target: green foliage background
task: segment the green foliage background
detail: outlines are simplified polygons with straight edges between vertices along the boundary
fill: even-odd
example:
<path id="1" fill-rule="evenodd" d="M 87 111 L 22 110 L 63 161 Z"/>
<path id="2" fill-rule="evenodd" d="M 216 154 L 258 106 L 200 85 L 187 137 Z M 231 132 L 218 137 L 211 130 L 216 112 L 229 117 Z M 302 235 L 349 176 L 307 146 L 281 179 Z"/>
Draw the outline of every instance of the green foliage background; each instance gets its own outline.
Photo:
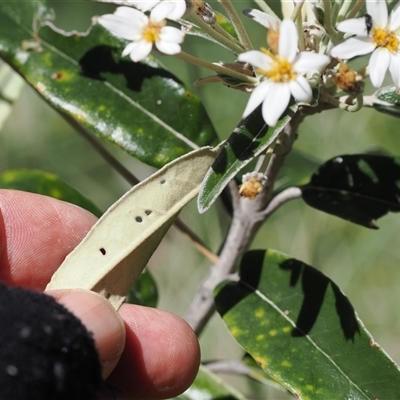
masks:
<path id="1" fill-rule="evenodd" d="M 286 253 L 319 269 L 336 283 L 347 295 L 361 318 L 378 343 L 400 364 L 400 348 L 397 343 L 400 330 L 400 314 L 398 308 L 400 301 L 400 258 L 399 215 L 391 214 L 378 221 L 380 231 L 369 230 L 310 208 L 298 199 L 279 209 L 261 230 L 252 248 L 272 248 Z M 48 107 L 31 88 L 26 87 L 6 124 L 0 133 L 0 174 L 8 169 L 21 168 L 41 169 L 56 174 L 104 210 L 123 194 L 130 187 L 123 179 L 113 172 L 90 145 L 82 138 L 53 110 Z M 307 159 L 321 163 L 337 155 L 379 150 L 394 155 L 400 155 L 400 132 L 398 120 L 365 108 L 355 115 L 338 111 L 331 111 L 308 118 L 301 127 L 295 146 Z M 150 262 L 150 269 L 159 285 L 159 307 L 183 315 L 199 282 L 207 273 L 209 265 L 176 230 L 172 229 Z M 226 138 L 238 122 L 248 98 L 247 94 L 214 84 L 193 89 L 201 98 L 221 138 Z M 182 218 L 214 251 L 218 251 L 228 226 L 228 219 L 218 204 L 199 219 L 194 201 L 182 212 Z M 86 2 L 56 2 L 48 2 L 56 11 L 56 25 L 65 29 L 87 30 L 92 15 L 109 12 L 113 7 Z M 233 340 L 227 340 L 228 331 L 215 316 L 201 339 L 203 347 L 203 359 L 207 360 L 228 357 L 233 353 L 239 358 L 243 352 Z M 163 56 L 160 60 L 190 86 L 197 78 L 207 76 L 208 72 L 197 68 L 188 68 L 182 61 Z M 189 53 L 218 62 L 222 57 L 220 48 L 189 36 L 186 45 Z M 106 147 L 139 178 L 147 177 L 153 169 L 133 159 L 121 150 L 103 142 Z M 253 38 L 263 44 L 264 30 L 251 21 L 245 21 Z M 253 388 L 263 398 L 288 399 L 287 393 L 269 390 L 269 395 L 258 386 Z M 303 166 L 293 154 L 289 159 L 289 167 L 300 171 Z M 252 1 L 241 1 L 240 8 L 255 7 Z M 224 61 L 232 61 L 232 56 L 227 53 Z M 282 175 L 280 183 L 284 185 L 286 177 Z M 210 2 L 214 8 L 218 8 L 215 0 Z M 244 382 L 234 377 L 235 384 Z M 242 388 L 246 394 L 251 388 Z"/>

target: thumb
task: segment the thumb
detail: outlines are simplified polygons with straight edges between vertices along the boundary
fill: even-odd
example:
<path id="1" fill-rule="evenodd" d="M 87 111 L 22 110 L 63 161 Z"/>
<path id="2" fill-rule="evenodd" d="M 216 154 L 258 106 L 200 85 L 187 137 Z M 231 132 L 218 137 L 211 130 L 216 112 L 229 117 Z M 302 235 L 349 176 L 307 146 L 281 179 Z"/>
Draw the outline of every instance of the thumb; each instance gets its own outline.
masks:
<path id="1" fill-rule="evenodd" d="M 64 289 L 44 292 L 53 297 L 66 308 L 82 321 L 86 328 L 93 336 L 102 367 L 102 376 L 104 380 L 109 376 L 117 364 L 125 346 L 125 327 L 122 319 L 107 300 L 98 294 L 87 290 L 79 289 Z"/>

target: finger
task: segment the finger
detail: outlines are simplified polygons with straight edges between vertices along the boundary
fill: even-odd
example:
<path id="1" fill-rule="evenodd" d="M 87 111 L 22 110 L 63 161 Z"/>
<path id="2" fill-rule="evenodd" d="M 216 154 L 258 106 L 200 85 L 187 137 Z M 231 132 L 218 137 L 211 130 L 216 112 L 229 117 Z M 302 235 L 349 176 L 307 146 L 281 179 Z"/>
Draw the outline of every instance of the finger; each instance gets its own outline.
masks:
<path id="1" fill-rule="evenodd" d="M 37 290 L 44 290 L 52 275 L 62 262 L 68 253 L 72 251 L 96 221 L 96 217 L 87 211 L 68 203 L 45 196 L 20 191 L 0 190 L 0 280 L 4 281 L 9 284 Z"/>
<path id="2" fill-rule="evenodd" d="M 173 397 L 181 393 L 189 387 L 196 375 L 199 367 L 200 355 L 199 343 L 194 333 L 187 323 L 175 315 L 159 310 L 135 305 L 123 304 L 119 311 L 125 322 L 126 330 L 126 342 L 124 351 L 118 364 L 107 381 L 111 386 L 116 388 L 118 399 L 150 399 L 154 400 Z"/>
<path id="3" fill-rule="evenodd" d="M 101 365 L 103 379 L 107 378 L 115 367 L 119 360 L 125 345 L 125 328 L 123 320 L 106 299 L 96 293 L 80 289 L 72 290 L 57 290 L 47 291 L 46 294 L 50 295 L 82 321 L 86 328 L 93 336 Z"/>

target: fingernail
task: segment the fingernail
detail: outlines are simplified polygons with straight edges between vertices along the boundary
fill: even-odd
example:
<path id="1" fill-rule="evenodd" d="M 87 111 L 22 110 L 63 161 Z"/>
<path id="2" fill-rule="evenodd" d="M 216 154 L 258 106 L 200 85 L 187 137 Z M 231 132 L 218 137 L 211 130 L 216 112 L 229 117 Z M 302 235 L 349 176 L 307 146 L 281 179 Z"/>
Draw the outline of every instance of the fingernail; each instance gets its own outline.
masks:
<path id="1" fill-rule="evenodd" d="M 53 290 L 45 293 L 54 297 L 58 302 L 64 306 L 83 322 L 87 329 L 93 336 L 102 366 L 102 373 L 103 379 L 107 378 L 115 367 L 121 355 L 125 345 L 125 328 L 123 320 L 106 299 L 96 293 L 90 291 L 79 289 L 68 290 Z"/>

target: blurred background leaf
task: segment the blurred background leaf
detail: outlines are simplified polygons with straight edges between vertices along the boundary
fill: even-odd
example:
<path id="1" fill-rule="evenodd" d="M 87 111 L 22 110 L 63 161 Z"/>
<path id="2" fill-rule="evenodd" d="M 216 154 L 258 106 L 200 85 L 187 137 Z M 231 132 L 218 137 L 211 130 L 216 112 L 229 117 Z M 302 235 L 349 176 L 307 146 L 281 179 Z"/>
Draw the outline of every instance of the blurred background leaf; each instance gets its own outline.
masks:
<path id="1" fill-rule="evenodd" d="M 217 309 L 234 337 L 267 373 L 283 385 L 300 399 L 337 399 L 396 398 L 400 390 L 400 369 L 376 343 L 357 316 L 349 300 L 333 282 L 319 271 L 293 258 L 271 250 L 254 250 L 245 254 L 242 259 L 240 269 L 240 282 L 224 282 L 216 290 L 215 300 Z"/>

